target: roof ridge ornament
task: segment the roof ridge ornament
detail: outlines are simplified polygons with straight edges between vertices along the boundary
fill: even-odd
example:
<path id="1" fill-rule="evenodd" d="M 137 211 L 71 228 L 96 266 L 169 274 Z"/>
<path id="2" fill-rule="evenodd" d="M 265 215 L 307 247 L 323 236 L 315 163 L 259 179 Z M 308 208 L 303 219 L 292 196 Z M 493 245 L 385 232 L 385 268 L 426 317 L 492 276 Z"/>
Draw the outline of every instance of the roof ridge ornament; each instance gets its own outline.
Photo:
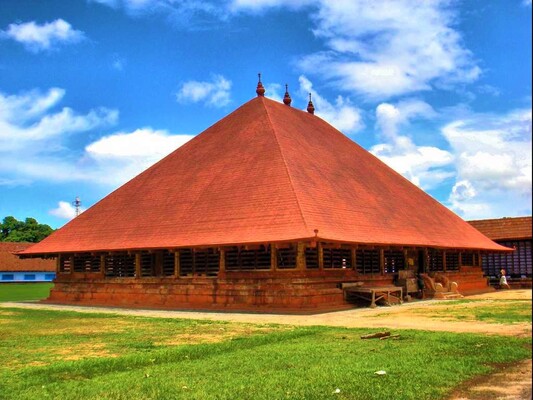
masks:
<path id="1" fill-rule="evenodd" d="M 283 99 L 283 103 L 286 105 L 290 106 L 292 101 L 292 100 L 289 94 L 288 89 L 288 84 L 286 84 L 286 91 Z"/>
<path id="2" fill-rule="evenodd" d="M 257 86 L 256 91 L 258 97 L 264 97 L 265 93 L 265 89 L 261 81 L 261 73 L 258 73 L 258 82 Z"/>
<path id="3" fill-rule="evenodd" d="M 315 109 L 311 99 L 311 93 L 309 93 L 309 102 L 307 108 L 307 112 L 311 114 L 314 114 Z"/>

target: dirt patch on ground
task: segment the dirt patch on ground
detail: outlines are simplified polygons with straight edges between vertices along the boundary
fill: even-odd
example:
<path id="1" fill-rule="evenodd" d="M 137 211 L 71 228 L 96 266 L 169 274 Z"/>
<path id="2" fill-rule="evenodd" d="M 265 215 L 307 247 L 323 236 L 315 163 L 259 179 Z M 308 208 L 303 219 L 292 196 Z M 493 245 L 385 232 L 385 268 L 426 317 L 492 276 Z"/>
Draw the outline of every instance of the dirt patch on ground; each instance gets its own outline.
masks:
<path id="1" fill-rule="evenodd" d="M 513 365 L 497 365 L 498 372 L 492 374 L 480 376 L 464 383 L 457 388 L 449 398 L 449 400 L 527 400 L 532 399 L 532 387 L 531 383 L 532 371 L 532 360 L 527 360 Z"/>
<path id="2" fill-rule="evenodd" d="M 238 337 L 249 336 L 257 334 L 266 334 L 275 330 L 278 331 L 279 329 L 258 326 L 256 325 L 236 325 L 228 329 L 221 327 L 215 328 L 217 332 L 206 332 L 202 330 L 202 333 L 187 332 L 176 334 L 162 341 L 154 342 L 155 345 L 169 345 L 171 346 L 185 344 L 214 343 L 217 343 L 229 340 Z"/>

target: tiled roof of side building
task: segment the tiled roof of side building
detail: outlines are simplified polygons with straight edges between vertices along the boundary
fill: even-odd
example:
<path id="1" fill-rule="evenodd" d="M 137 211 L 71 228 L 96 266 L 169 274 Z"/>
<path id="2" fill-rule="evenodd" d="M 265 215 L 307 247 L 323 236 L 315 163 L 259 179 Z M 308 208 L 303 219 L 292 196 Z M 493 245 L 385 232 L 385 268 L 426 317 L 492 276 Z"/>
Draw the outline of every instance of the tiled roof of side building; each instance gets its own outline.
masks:
<path id="1" fill-rule="evenodd" d="M 317 116 L 260 96 L 251 100 L 157 163 L 106 197 L 47 238 L 24 252 L 30 254 L 69 252 L 125 250 L 281 242 L 307 239 L 349 243 L 501 250 L 507 250 L 494 243 L 434 199 Z"/>
<path id="2" fill-rule="evenodd" d="M 0 242 L 0 272 L 32 271 L 35 272 L 54 272 L 56 268 L 56 264 L 55 260 L 49 259 L 32 258 L 20 259 L 13 254 L 24 250 L 34 243 L 6 242 Z"/>
<path id="3" fill-rule="evenodd" d="M 525 216 L 523 217 L 510 217 L 495 219 L 473 220 L 468 222 L 482 233 L 493 240 L 532 239 L 532 216 Z"/>

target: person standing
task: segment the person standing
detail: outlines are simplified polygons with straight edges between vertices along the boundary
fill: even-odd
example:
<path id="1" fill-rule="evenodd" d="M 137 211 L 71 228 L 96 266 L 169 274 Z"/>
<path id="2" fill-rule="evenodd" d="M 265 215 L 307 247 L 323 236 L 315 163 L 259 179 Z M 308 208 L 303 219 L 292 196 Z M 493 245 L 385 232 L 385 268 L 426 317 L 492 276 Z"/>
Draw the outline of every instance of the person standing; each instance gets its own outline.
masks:
<path id="1" fill-rule="evenodd" d="M 500 274 L 501 272 L 500 283 L 500 288 L 509 289 L 510 289 L 510 287 L 507 281 L 507 279 L 505 273 L 506 273 L 505 269 L 501 269 Z"/>

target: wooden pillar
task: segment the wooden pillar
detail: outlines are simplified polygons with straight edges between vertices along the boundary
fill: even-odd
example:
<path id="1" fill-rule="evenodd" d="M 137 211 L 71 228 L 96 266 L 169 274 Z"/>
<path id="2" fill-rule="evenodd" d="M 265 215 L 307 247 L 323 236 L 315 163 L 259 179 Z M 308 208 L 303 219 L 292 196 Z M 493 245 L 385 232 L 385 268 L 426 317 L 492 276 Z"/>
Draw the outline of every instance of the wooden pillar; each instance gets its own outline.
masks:
<path id="1" fill-rule="evenodd" d="M 275 271 L 277 268 L 278 263 L 277 262 L 277 248 L 275 244 L 272 244 L 270 245 L 271 249 L 271 270 Z"/>
<path id="2" fill-rule="evenodd" d="M 222 247 L 219 251 L 220 254 L 219 259 L 219 274 L 222 273 L 222 275 L 225 274 L 225 249 L 222 249 Z"/>
<path id="3" fill-rule="evenodd" d="M 323 257 L 324 253 L 323 250 L 323 246 L 321 242 L 317 243 L 317 257 L 319 271 L 324 269 L 324 261 Z"/>
<path id="4" fill-rule="evenodd" d="M 446 258 L 446 252 L 444 249 L 442 252 L 443 261 L 442 259 L 443 267 L 443 272 L 446 272 L 447 271 Z"/>
<path id="5" fill-rule="evenodd" d="M 358 272 L 357 267 L 357 249 L 355 248 L 351 248 L 352 267 L 352 269 L 356 272 Z"/>
<path id="6" fill-rule="evenodd" d="M 141 269 L 141 253 L 136 253 L 135 256 L 135 278 L 140 280 L 142 272 Z"/>
<path id="7" fill-rule="evenodd" d="M 380 267 L 380 271 L 381 275 L 385 275 L 385 262 L 384 249 L 380 249 L 379 251 Z"/>
<path id="8" fill-rule="evenodd" d="M 100 273 L 104 278 L 105 276 L 105 257 L 107 257 L 103 254 L 101 255 L 100 256 Z"/>
<path id="9" fill-rule="evenodd" d="M 296 269 L 299 270 L 304 270 L 306 266 L 305 257 L 305 243 L 298 242 L 297 244 L 296 259 Z"/>
<path id="10" fill-rule="evenodd" d="M 462 256 L 463 252 L 458 252 L 458 269 L 460 272 L 462 265 Z"/>
<path id="11" fill-rule="evenodd" d="M 58 276 L 60 272 L 61 259 L 61 255 L 59 253 L 58 256 L 56 260 L 56 276 Z"/>
<path id="12" fill-rule="evenodd" d="M 174 276 L 175 278 L 179 278 L 180 276 L 180 255 L 179 250 L 176 250 L 174 254 Z"/>
<path id="13" fill-rule="evenodd" d="M 153 276 L 162 276 L 163 274 L 163 253 L 159 251 L 156 251 L 154 259 L 154 263 Z"/>

